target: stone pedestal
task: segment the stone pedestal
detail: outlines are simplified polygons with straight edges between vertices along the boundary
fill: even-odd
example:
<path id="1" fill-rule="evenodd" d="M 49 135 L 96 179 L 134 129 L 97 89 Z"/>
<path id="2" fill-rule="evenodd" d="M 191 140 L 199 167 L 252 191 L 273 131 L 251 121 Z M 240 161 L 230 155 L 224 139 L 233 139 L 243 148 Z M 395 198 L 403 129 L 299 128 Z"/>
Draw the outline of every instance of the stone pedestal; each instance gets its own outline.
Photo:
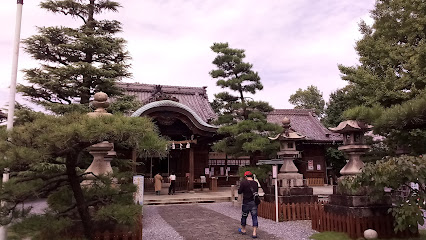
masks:
<path id="1" fill-rule="evenodd" d="M 109 159 L 105 159 L 105 156 L 107 156 L 109 151 L 113 148 L 113 144 L 106 141 L 93 145 L 89 148 L 89 152 L 94 158 L 92 163 L 86 171 L 85 170 L 86 173 L 91 172 L 95 175 L 108 174 L 112 173 L 113 172 Z"/>
<path id="2" fill-rule="evenodd" d="M 329 203 L 324 206 L 326 212 L 328 212 L 340 215 L 351 216 L 363 217 L 378 216 L 384 216 L 388 214 L 388 210 L 391 206 L 391 198 L 389 197 L 381 198 L 383 199 L 373 201 L 369 196 L 342 195 L 338 194 L 334 194 L 329 196 Z"/>
<path id="3" fill-rule="evenodd" d="M 86 173 L 93 173 L 91 174 L 87 174 L 86 177 L 87 180 L 82 181 L 82 185 L 87 185 L 91 184 L 93 179 L 95 179 L 95 176 L 104 175 L 113 173 L 113 171 L 110 163 L 112 159 L 113 158 L 107 157 L 108 155 L 112 150 L 114 145 L 113 144 L 106 141 L 100 143 L 92 145 L 89 149 L 89 153 L 94 157 L 92 162 L 85 172 Z"/>
<path id="4" fill-rule="evenodd" d="M 300 203 L 317 202 L 318 198 L 318 196 L 317 195 L 313 195 L 313 190 L 311 187 L 307 187 L 301 186 L 303 187 L 287 187 L 289 188 L 281 187 L 279 188 L 278 197 L 278 202 L 287 204 L 290 203 Z M 268 202 L 274 202 L 275 200 L 275 195 L 273 194 L 265 194 L 264 199 Z M 274 186 L 270 187 L 270 192 L 274 192 Z"/>

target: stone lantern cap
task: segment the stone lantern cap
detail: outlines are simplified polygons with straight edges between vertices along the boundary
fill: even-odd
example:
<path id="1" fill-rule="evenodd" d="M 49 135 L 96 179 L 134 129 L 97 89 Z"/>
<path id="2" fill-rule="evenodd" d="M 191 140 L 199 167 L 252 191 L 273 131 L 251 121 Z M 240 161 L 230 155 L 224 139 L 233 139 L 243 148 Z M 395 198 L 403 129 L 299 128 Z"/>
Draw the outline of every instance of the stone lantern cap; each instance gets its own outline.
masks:
<path id="1" fill-rule="evenodd" d="M 337 133 L 359 132 L 363 132 L 363 133 L 371 130 L 373 126 L 360 121 L 354 120 L 348 120 L 341 122 L 337 127 L 333 128 L 329 128 L 330 131 Z"/>
<path id="2" fill-rule="evenodd" d="M 278 134 L 276 137 L 267 137 L 271 140 L 278 140 L 276 139 L 283 140 L 302 140 L 306 138 L 307 137 L 303 135 L 298 133 L 291 128 L 290 119 L 289 119 L 286 117 L 284 117 L 283 121 L 282 119 L 283 133 Z"/>
<path id="3" fill-rule="evenodd" d="M 94 96 L 94 101 L 91 102 L 92 106 L 96 107 L 95 111 L 87 114 L 89 117 L 108 116 L 113 115 L 105 110 L 110 104 L 108 101 L 108 96 L 106 93 L 102 92 L 97 92 Z"/>

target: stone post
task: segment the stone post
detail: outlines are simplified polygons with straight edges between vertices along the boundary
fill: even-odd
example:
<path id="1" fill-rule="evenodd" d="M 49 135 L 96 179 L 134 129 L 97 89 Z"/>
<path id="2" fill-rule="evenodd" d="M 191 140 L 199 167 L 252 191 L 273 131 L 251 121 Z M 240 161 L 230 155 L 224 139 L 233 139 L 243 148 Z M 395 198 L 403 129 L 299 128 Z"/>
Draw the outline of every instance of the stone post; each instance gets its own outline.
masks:
<path id="1" fill-rule="evenodd" d="M 113 172 L 110 162 L 116 154 L 114 150 L 114 144 L 107 141 L 102 142 L 93 145 L 88 148 L 89 152 L 94 158 L 91 164 L 85 172 L 86 173 L 92 173 L 94 175 L 88 174 L 87 178 L 88 180 L 83 181 L 82 185 L 86 185 L 91 183 L 90 179 L 94 179 L 94 176 L 110 174 Z M 108 97 L 107 93 L 99 92 L 94 95 L 94 100 L 90 103 L 96 108 L 95 111 L 87 114 L 88 116 L 93 118 L 105 116 L 111 116 L 112 114 L 108 113 L 105 109 L 109 106 Z"/>

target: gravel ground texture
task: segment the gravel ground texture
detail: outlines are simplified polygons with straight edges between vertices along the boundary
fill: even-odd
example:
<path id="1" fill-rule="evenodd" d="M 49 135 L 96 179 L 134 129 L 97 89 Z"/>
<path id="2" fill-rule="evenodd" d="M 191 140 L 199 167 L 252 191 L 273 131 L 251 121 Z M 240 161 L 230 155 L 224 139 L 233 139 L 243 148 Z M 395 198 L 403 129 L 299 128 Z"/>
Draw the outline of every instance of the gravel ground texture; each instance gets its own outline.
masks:
<path id="1" fill-rule="evenodd" d="M 159 214 L 158 210 L 158 206 L 144 206 L 143 211 L 143 239 L 146 240 L 183 240 L 184 238 L 177 233 Z"/>
<path id="2" fill-rule="evenodd" d="M 310 236 L 317 232 L 311 229 L 311 223 L 309 220 L 299 221 L 291 221 L 281 222 L 277 223 L 271 220 L 258 217 L 259 229 L 263 230 L 281 239 L 290 240 L 308 240 Z M 205 204 L 201 204 L 201 206 L 217 212 L 230 217 L 237 220 L 241 220 L 241 208 L 233 205 L 231 202 L 222 202 L 224 203 Z M 247 219 L 247 224 L 251 225 L 252 223 L 250 215 Z"/>

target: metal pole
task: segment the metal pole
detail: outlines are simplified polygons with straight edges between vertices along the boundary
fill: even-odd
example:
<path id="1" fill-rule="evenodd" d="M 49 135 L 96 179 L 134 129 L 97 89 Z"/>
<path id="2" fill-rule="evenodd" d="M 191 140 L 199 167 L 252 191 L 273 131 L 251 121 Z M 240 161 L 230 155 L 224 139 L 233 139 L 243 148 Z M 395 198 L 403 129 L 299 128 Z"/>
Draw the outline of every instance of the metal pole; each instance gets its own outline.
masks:
<path id="1" fill-rule="evenodd" d="M 13 51 L 12 64 L 11 81 L 9 97 L 9 102 L 7 124 L 7 131 L 12 130 L 13 126 L 15 106 L 16 87 L 17 79 L 17 75 L 19 52 L 20 37 L 21 29 L 21 25 L 23 4 L 23 0 L 17 0 L 17 6 L 15 26 L 15 30 Z M 7 226 L 0 226 L 0 240 L 7 240 Z M 5 168 L 3 175 L 3 184 L 9 180 L 9 169 Z M 0 203 L 3 204 L 5 203 Z"/>
<path id="2" fill-rule="evenodd" d="M 19 48 L 21 28 L 22 12 L 23 4 L 23 0 L 18 0 L 17 3 L 16 21 L 15 30 L 14 42 L 13 51 L 12 68 L 11 81 L 9 99 L 8 115 L 7 124 L 7 130 L 11 130 L 13 127 L 13 123 L 15 107 L 16 84 L 17 80 L 18 56 L 19 58 Z"/>
<path id="3" fill-rule="evenodd" d="M 7 238 L 7 226 L 1 226 L 0 229 L 0 239 L 2 240 L 6 240 Z M 3 183 L 7 182 L 9 179 L 9 170 L 10 169 L 6 168 L 5 167 L 3 175 L 2 182 Z M 3 200 L 1 203 L 2 207 L 4 204 Z"/>
<path id="4" fill-rule="evenodd" d="M 272 166 L 273 170 L 273 177 L 275 181 L 275 201 L 276 217 L 276 222 L 279 222 L 278 207 L 279 203 L 278 205 L 278 180 L 277 182 L 278 174 L 278 165 L 274 165 Z"/>
<path id="5" fill-rule="evenodd" d="M 278 182 L 276 177 L 275 179 L 275 203 L 276 207 L 275 205 L 276 211 L 276 222 L 279 222 L 278 209 L 278 188 L 277 184 Z"/>

